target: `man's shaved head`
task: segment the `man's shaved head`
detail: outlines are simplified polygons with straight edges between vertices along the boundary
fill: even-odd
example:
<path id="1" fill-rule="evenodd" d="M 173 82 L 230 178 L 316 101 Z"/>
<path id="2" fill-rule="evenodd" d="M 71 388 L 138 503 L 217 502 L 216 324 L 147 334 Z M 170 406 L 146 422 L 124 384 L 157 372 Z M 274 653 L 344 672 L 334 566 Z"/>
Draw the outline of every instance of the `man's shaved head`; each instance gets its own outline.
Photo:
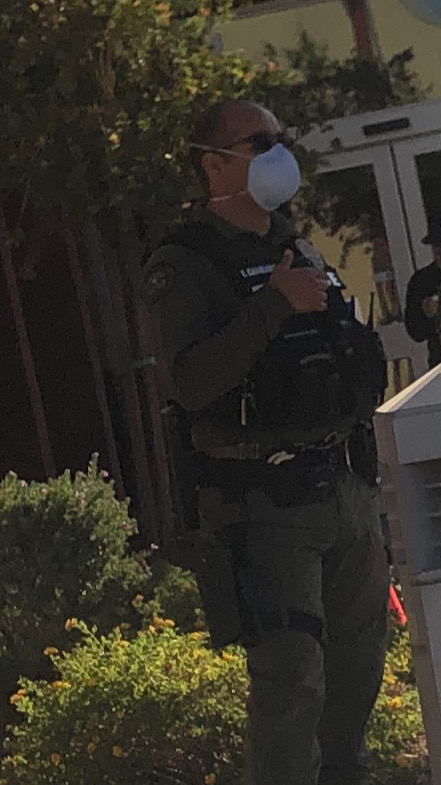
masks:
<path id="1" fill-rule="evenodd" d="M 215 147 L 230 142 L 225 137 L 228 132 L 230 124 L 238 121 L 247 114 L 259 112 L 267 112 L 267 110 L 253 102 L 245 100 L 235 100 L 229 99 L 212 106 L 198 122 L 195 127 L 191 142 Z"/>
<path id="2" fill-rule="evenodd" d="M 254 102 L 242 99 L 235 100 L 229 99 L 212 106 L 199 120 L 195 126 L 191 141 L 195 144 L 216 148 L 227 146 L 244 135 L 244 126 L 258 117 L 273 118 L 275 127 L 279 125 L 270 111 Z M 203 175 L 201 160 L 204 152 L 197 148 L 191 148 L 190 154 L 192 162 L 199 175 Z"/>

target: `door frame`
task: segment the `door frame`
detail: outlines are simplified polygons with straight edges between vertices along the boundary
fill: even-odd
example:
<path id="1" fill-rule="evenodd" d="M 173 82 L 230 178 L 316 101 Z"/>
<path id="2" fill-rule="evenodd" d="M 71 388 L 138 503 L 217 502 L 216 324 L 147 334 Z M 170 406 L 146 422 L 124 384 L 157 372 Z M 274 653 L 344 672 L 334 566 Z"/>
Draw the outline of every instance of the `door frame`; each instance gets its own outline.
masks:
<path id="1" fill-rule="evenodd" d="M 427 231 L 427 220 L 420 181 L 417 168 L 416 157 L 420 154 L 435 152 L 441 152 L 441 132 L 410 140 L 397 142 L 393 146 L 393 151 L 396 161 L 398 181 L 402 192 L 411 238 L 417 249 L 415 253 L 417 269 L 425 266 L 432 261 L 432 254 L 430 246 L 421 245 L 421 240 Z"/>
<path id="2" fill-rule="evenodd" d="M 394 107 L 336 119 L 328 122 L 322 127 L 317 126 L 300 140 L 307 149 L 330 155 L 336 152 L 335 143 L 338 139 L 340 152 L 345 152 L 357 149 L 366 148 L 370 149 L 379 145 L 392 144 L 397 141 L 417 138 L 438 133 L 441 129 L 441 99 L 402 106 Z M 296 129 L 292 128 L 292 132 L 296 137 Z"/>
<path id="3" fill-rule="evenodd" d="M 419 153 L 441 151 L 441 99 L 404 106 L 400 106 L 334 120 L 323 129 L 315 128 L 300 141 L 307 149 L 316 151 L 325 156 L 318 172 L 332 172 L 364 165 L 373 166 L 376 185 L 396 280 L 398 294 L 403 312 L 408 282 L 414 271 L 432 261 L 430 249 L 423 246 L 420 241 L 426 232 L 427 222 L 415 158 Z"/>

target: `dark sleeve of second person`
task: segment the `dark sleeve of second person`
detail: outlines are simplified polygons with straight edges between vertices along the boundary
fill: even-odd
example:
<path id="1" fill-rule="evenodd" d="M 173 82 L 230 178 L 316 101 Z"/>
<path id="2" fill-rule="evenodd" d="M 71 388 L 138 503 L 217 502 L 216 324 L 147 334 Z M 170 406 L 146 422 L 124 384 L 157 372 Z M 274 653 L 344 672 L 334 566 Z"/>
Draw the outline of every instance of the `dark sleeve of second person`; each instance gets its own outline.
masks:
<path id="1" fill-rule="evenodd" d="M 426 340 L 436 332 L 436 322 L 435 318 L 427 318 L 424 313 L 422 307 L 422 301 L 427 297 L 433 296 L 434 292 L 426 280 L 427 275 L 424 269 L 413 275 L 408 285 L 406 296 L 405 323 L 407 331 L 411 338 L 417 342 L 421 342 Z"/>
<path id="2" fill-rule="evenodd" d="M 170 282 L 154 303 L 149 308 L 149 316 L 153 323 L 158 361 L 165 376 L 168 396 L 177 402 L 187 411 L 199 411 L 239 384 L 272 338 L 276 336 L 282 324 L 292 313 L 291 305 L 279 292 L 267 285 L 240 302 L 231 318 L 224 323 L 221 329 L 210 329 L 216 307 L 201 275 L 197 271 L 191 258 L 183 249 L 168 248 L 156 255 L 155 266 L 159 262 L 164 270 L 168 269 Z"/>

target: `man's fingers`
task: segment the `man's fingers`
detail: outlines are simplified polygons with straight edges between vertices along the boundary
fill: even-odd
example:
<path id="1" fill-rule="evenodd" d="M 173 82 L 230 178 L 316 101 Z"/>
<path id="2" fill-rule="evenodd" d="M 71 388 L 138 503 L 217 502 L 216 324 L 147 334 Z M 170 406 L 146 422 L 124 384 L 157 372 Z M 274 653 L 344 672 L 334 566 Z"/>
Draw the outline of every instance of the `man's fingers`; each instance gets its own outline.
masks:
<path id="1" fill-rule="evenodd" d="M 325 291 L 328 289 L 331 284 L 329 280 L 328 276 L 321 271 L 315 269 L 307 268 L 299 268 L 306 270 L 310 278 L 315 281 L 318 289 Z"/>
<path id="2" fill-rule="evenodd" d="M 308 267 L 292 269 L 293 252 L 287 249 L 282 256 L 281 262 L 277 264 L 270 278 L 270 285 L 280 291 L 290 303 L 295 311 L 302 313 L 311 313 L 315 311 L 325 311 L 327 307 L 327 294 L 330 284 L 328 277 L 321 271 Z"/>

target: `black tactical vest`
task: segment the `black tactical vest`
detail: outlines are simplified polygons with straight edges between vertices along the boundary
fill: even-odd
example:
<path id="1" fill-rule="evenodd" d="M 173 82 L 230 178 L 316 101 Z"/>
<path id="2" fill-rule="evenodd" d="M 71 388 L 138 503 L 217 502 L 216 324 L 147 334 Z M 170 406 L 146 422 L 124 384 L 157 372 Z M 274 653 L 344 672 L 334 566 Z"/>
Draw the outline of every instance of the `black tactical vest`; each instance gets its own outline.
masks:
<path id="1" fill-rule="evenodd" d="M 283 429 L 290 432 L 304 431 L 324 424 L 335 430 L 340 422 L 350 419 L 354 422 L 370 419 L 376 406 L 381 402 L 387 383 L 386 363 L 379 338 L 374 331 L 356 320 L 350 304 L 346 303 L 342 295 L 343 284 L 334 270 L 326 265 L 304 240 L 294 237 L 285 240 L 278 246 L 247 233 L 229 239 L 208 224 L 192 222 L 166 240 L 163 244 L 181 245 L 204 257 L 226 277 L 237 295 L 244 298 L 251 295 L 267 282 L 275 266 L 281 259 L 284 251 L 289 248 L 294 254 L 293 267 L 316 266 L 321 263 L 330 280 L 327 312 L 311 314 L 294 314 L 284 322 L 280 331 L 247 374 L 240 386 L 228 392 L 208 407 L 204 414 L 217 427 L 239 421 L 244 441 L 248 441 L 255 434 Z"/>

